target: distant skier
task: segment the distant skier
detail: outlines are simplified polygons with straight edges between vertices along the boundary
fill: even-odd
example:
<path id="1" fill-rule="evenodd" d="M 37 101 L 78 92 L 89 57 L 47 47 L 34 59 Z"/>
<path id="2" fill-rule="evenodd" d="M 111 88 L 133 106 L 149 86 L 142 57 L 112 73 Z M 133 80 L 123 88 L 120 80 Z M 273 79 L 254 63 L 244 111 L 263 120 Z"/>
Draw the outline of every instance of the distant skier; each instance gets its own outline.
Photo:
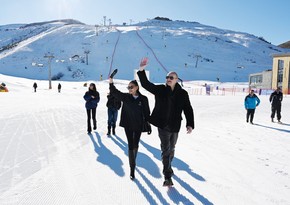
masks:
<path id="1" fill-rule="evenodd" d="M 246 122 L 248 123 L 249 121 L 249 117 L 250 119 L 250 123 L 253 124 L 254 115 L 256 107 L 260 104 L 260 100 L 256 95 L 254 92 L 254 90 L 251 90 L 249 94 L 245 97 L 244 104 L 245 108 L 247 111 L 246 118 Z"/>
<path id="2" fill-rule="evenodd" d="M 86 102 L 85 105 L 87 112 L 87 132 L 90 133 L 91 133 L 92 130 L 91 125 L 91 117 L 93 121 L 93 129 L 96 130 L 97 128 L 96 113 L 96 109 L 98 104 L 100 100 L 99 92 L 96 89 L 96 87 L 94 83 L 91 83 L 88 90 L 85 94 L 83 98 L 84 98 Z"/>
<path id="3" fill-rule="evenodd" d="M 107 135 L 109 135 L 111 134 L 111 130 L 112 128 L 112 133 L 113 135 L 117 134 L 115 132 L 117 118 L 118 114 L 118 110 L 120 109 L 121 105 L 121 101 L 119 100 L 109 93 L 107 96 L 107 100 L 108 99 L 106 106 L 108 107 L 107 113 L 108 111 L 108 130 Z"/>
<path id="4" fill-rule="evenodd" d="M 60 83 L 58 85 L 58 90 L 59 94 L 61 91 L 61 87 L 62 87 Z"/>
<path id="5" fill-rule="evenodd" d="M 278 87 L 270 96 L 269 101 L 270 101 L 272 106 L 271 107 L 271 112 L 272 110 L 271 117 L 271 121 L 274 122 L 275 113 L 277 113 L 277 117 L 278 123 L 281 123 L 280 118 L 281 120 L 281 103 L 283 99 L 283 95 L 280 88 Z"/>
<path id="6" fill-rule="evenodd" d="M 141 133 L 146 132 L 151 133 L 151 128 L 148 130 L 143 130 L 144 122 L 148 120 L 150 114 L 150 110 L 148 100 L 148 98 L 140 93 L 138 84 L 136 80 L 131 81 L 128 86 L 129 93 L 122 93 L 114 86 L 113 82 L 113 78 L 109 78 L 109 82 L 110 90 L 111 95 L 122 101 L 123 103 L 121 114 L 120 125 L 122 127 L 124 127 L 128 143 L 128 150 L 130 170 L 130 179 L 133 180 L 135 179 L 135 171 L 136 161 Z"/>
<path id="7" fill-rule="evenodd" d="M 35 81 L 33 85 L 34 91 L 35 93 L 37 88 L 38 87 L 36 82 Z"/>

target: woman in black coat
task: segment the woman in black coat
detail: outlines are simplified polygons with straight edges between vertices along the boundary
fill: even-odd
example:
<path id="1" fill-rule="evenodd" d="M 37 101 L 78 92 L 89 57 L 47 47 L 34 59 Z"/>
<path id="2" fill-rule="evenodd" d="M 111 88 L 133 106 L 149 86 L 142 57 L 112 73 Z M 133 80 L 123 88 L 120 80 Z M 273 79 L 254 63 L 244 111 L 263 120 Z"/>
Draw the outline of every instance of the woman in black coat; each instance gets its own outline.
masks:
<path id="1" fill-rule="evenodd" d="M 111 95 L 112 95 L 118 99 L 123 102 L 121 113 L 120 126 L 124 127 L 128 143 L 128 150 L 130 170 L 130 177 L 133 181 L 135 177 L 134 172 L 135 172 L 136 160 L 138 149 L 141 133 L 145 131 L 149 134 L 151 133 L 151 130 L 145 130 L 143 129 L 144 125 L 144 122 L 148 120 L 150 114 L 150 110 L 148 102 L 148 98 L 140 93 L 138 84 L 136 80 L 131 81 L 128 86 L 129 93 L 125 93 L 121 92 L 114 86 L 112 78 L 109 78 L 110 86 L 110 91 Z"/>
<path id="2" fill-rule="evenodd" d="M 83 97 L 84 98 L 86 102 L 85 105 L 87 112 L 87 129 L 88 133 L 91 133 L 92 130 L 91 125 L 91 117 L 93 121 L 93 129 L 95 130 L 97 129 L 96 118 L 96 110 L 99 100 L 100 100 L 99 93 L 96 89 L 96 85 L 93 83 L 91 83 L 88 90 Z"/>

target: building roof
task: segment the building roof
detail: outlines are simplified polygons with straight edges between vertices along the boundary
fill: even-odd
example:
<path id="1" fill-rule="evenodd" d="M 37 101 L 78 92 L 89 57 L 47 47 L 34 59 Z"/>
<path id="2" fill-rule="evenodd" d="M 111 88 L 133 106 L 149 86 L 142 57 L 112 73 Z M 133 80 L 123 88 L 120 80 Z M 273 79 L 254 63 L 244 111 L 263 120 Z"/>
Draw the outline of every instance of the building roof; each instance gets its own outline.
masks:
<path id="1" fill-rule="evenodd" d="M 290 57 L 290 53 L 278 53 L 271 55 L 274 57 L 272 58 L 277 57 Z"/>

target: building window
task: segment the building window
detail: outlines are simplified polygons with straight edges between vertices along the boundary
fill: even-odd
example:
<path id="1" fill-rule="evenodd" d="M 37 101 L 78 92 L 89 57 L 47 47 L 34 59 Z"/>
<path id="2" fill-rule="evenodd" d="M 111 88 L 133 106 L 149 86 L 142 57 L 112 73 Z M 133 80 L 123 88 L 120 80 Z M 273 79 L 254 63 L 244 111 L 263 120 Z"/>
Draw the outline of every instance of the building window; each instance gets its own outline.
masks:
<path id="1" fill-rule="evenodd" d="M 277 76 L 278 83 L 282 83 L 283 81 L 283 75 L 284 65 L 284 61 L 282 60 L 278 60 L 278 78 Z"/>
<path id="2" fill-rule="evenodd" d="M 262 76 L 263 75 L 254 75 L 256 76 L 251 76 L 250 79 L 250 85 L 252 85 L 261 84 L 263 79 Z"/>

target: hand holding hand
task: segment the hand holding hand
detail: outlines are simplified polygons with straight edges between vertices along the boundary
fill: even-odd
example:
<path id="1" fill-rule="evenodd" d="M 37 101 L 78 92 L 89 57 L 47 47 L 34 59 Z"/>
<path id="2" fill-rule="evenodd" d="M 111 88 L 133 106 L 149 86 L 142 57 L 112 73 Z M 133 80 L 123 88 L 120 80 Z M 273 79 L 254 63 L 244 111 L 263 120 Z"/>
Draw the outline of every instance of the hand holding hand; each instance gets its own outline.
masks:
<path id="1" fill-rule="evenodd" d="M 140 64 L 139 71 L 143 71 L 148 64 L 148 59 L 149 58 L 146 57 L 142 58 Z"/>
<path id="2" fill-rule="evenodd" d="M 187 126 L 186 129 L 187 127 L 187 134 L 191 134 L 192 130 L 193 130 L 191 126 Z"/>

